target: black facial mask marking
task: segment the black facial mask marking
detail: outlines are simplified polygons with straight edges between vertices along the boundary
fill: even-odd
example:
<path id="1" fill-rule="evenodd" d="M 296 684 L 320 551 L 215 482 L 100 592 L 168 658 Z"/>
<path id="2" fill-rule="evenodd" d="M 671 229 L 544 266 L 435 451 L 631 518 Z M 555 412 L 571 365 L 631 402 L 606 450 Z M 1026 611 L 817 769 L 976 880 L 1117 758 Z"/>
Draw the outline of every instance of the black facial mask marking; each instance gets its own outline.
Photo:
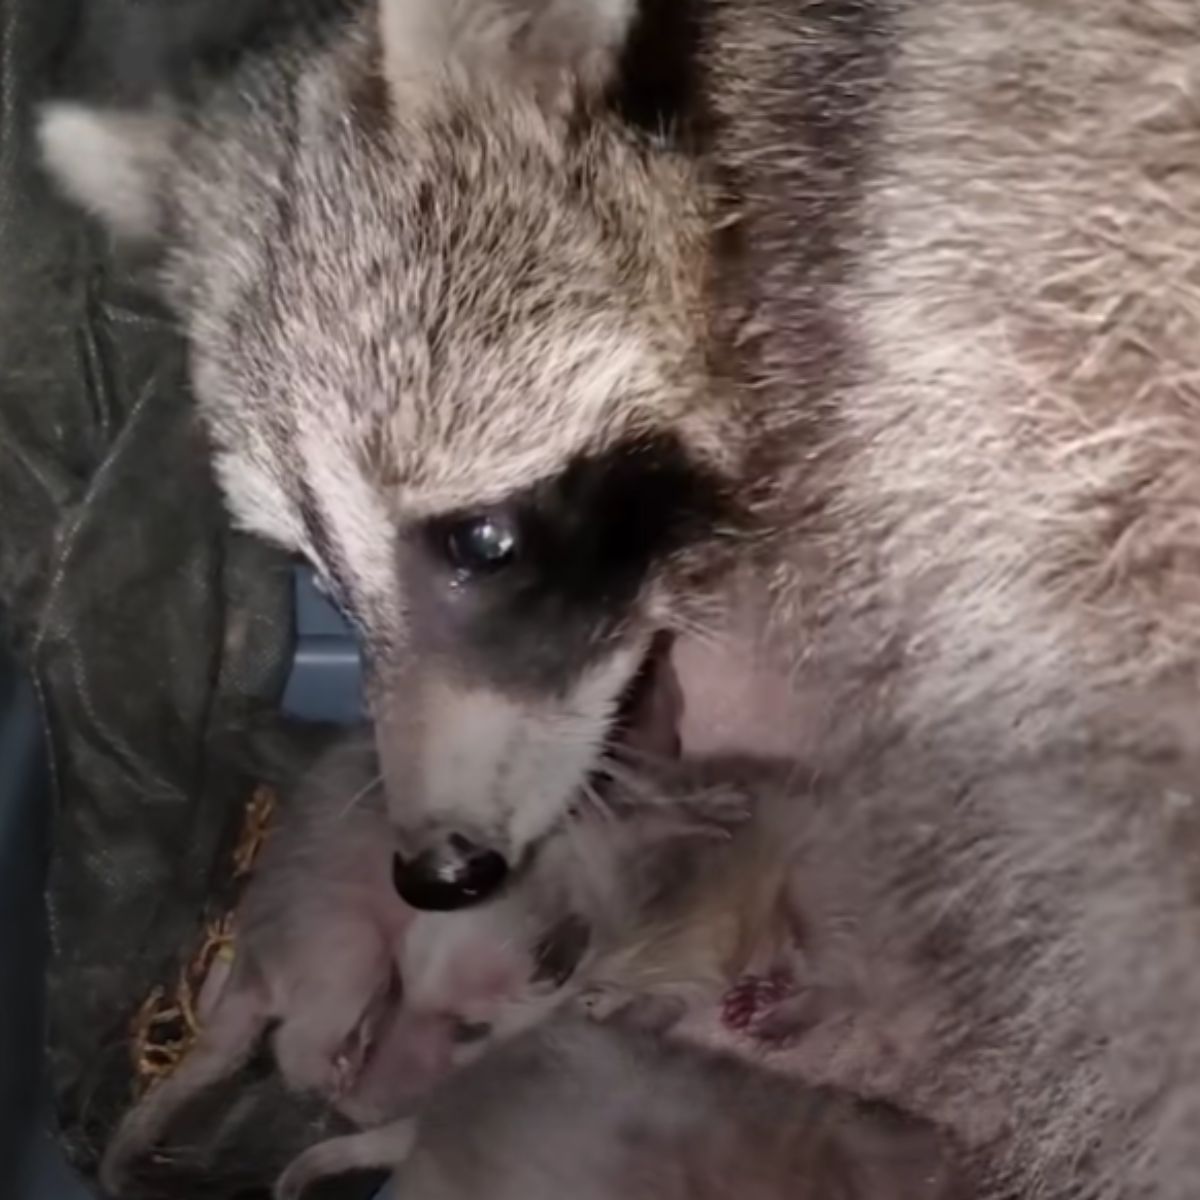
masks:
<path id="1" fill-rule="evenodd" d="M 579 457 L 556 477 L 538 483 L 491 509 L 453 513 L 426 523 L 407 537 L 403 551 L 412 636 L 423 652 L 443 655 L 462 671 L 503 687 L 544 691 L 562 689 L 605 648 L 626 617 L 652 567 L 687 544 L 706 536 L 731 507 L 718 480 L 696 468 L 675 438 L 661 437 L 628 442 L 600 455 Z M 475 518 L 497 520 L 512 537 L 511 553 L 491 570 L 464 572 L 452 547 Z"/>

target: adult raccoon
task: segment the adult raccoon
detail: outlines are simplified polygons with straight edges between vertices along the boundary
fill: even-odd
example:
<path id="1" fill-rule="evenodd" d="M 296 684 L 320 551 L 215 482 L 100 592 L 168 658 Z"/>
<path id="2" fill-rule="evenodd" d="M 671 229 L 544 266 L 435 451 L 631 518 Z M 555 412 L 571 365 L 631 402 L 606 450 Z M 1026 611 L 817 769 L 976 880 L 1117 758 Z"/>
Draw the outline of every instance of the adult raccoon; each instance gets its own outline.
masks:
<path id="1" fill-rule="evenodd" d="M 1200 924 L 1196 787 L 1200 629 L 1200 107 L 1200 7 L 1188 0 L 699 0 L 685 12 L 691 142 L 635 131 L 607 100 L 636 12 L 632 0 L 387 0 L 257 58 L 196 101 L 134 113 L 51 105 L 40 128 L 48 163 L 65 188 L 120 233 L 161 242 L 164 286 L 192 339 L 195 387 L 235 518 L 309 557 L 363 633 L 400 857 L 397 885 L 418 906 L 460 906 L 490 895 L 581 792 L 614 786 L 607 764 L 661 682 L 659 633 L 674 634 L 684 752 L 782 755 L 818 782 L 797 789 L 796 821 L 819 809 L 832 857 L 855 863 L 857 927 L 911 968 L 884 1007 L 903 1068 L 877 1082 L 958 1123 L 998 1163 L 995 1194 L 1194 1200 L 1200 1183 Z M 671 27 L 666 5 L 642 29 Z"/>

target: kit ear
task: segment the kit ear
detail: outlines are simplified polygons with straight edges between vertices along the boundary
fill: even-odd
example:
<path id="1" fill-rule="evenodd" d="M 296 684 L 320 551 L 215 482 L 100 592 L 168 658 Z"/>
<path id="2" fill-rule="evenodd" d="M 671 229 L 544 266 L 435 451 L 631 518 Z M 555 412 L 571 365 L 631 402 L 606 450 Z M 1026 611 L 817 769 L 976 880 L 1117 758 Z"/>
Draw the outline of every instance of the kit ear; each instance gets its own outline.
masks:
<path id="1" fill-rule="evenodd" d="M 44 105 L 38 115 L 37 136 L 45 166 L 64 194 L 100 220 L 114 235 L 131 240 L 153 240 L 161 231 L 162 218 L 161 205 L 162 182 L 171 152 L 173 120 L 167 115 L 97 108 L 75 103 L 55 102 Z"/>
<path id="2" fill-rule="evenodd" d="M 457 68 L 469 77 L 494 81 L 530 90 L 539 101 L 551 108 L 563 107 L 578 96 L 597 93 L 607 87 L 636 15 L 636 0 L 381 0 L 380 14 L 385 74 L 395 97 L 403 103 L 418 102 L 431 79 Z"/>

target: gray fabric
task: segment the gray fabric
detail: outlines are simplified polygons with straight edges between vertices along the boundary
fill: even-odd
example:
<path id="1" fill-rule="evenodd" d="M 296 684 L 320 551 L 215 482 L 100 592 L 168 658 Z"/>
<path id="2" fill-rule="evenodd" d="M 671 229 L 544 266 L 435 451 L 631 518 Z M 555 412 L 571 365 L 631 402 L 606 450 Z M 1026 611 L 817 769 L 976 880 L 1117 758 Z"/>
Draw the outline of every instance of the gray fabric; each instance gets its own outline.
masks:
<path id="1" fill-rule="evenodd" d="M 228 530 L 193 417 L 180 341 L 130 265 L 118 266 L 102 235 L 52 195 L 31 153 L 31 104 L 52 90 L 107 92 L 128 99 L 169 77 L 198 46 L 208 57 L 254 33 L 269 5 L 263 0 L 0 0 L 0 610 L 8 609 L 0 633 L 33 675 L 51 754 L 52 849 L 47 897 L 51 938 L 48 986 L 48 1060 L 55 1107 L 69 1153 L 86 1169 L 128 1095 L 129 1066 L 124 1045 L 128 1016 L 154 982 L 170 979 L 184 949 L 193 945 L 207 903 L 219 902 L 229 840 L 255 772 L 252 732 L 277 703 L 291 642 L 288 569 L 278 554 Z"/>

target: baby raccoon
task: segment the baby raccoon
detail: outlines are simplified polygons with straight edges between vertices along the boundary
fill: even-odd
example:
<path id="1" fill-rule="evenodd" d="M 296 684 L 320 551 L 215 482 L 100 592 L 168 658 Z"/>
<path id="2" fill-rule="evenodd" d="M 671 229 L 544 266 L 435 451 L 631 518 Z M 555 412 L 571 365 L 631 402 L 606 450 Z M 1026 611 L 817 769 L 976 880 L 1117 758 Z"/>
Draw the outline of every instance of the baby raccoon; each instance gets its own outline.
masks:
<path id="1" fill-rule="evenodd" d="M 399 1200 L 623 1200 L 970 1200 L 956 1164 L 953 1142 L 935 1128 L 884 1105 L 801 1085 L 712 1052 L 666 1043 L 644 1032 L 561 1016 L 503 1045 L 440 1085 L 415 1120 L 325 1143 L 303 1154 L 284 1174 L 275 1192 L 279 1200 L 297 1200 L 307 1185 L 327 1174 L 368 1167 L 394 1167 L 391 1195 Z"/>

